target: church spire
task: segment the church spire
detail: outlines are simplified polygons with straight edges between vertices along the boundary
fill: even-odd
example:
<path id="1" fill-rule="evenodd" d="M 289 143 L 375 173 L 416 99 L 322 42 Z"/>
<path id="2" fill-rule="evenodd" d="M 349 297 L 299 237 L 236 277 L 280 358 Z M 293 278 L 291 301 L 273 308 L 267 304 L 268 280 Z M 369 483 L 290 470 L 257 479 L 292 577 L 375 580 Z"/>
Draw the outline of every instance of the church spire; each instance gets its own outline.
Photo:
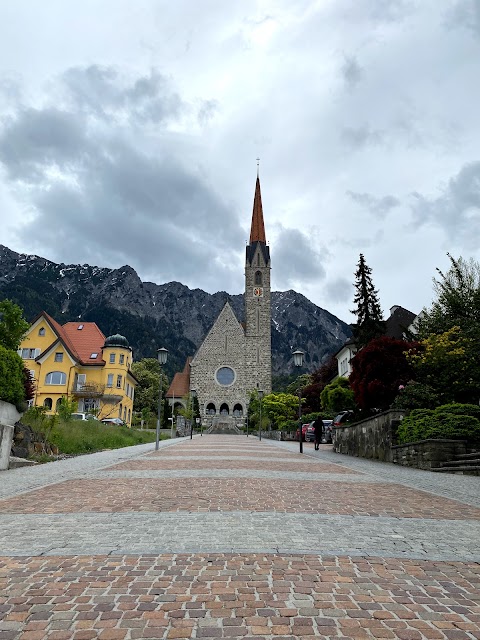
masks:
<path id="1" fill-rule="evenodd" d="M 260 185 L 259 175 L 257 174 L 255 193 L 253 208 L 250 238 L 250 243 L 259 242 L 266 244 L 266 239 L 263 214 Z"/>

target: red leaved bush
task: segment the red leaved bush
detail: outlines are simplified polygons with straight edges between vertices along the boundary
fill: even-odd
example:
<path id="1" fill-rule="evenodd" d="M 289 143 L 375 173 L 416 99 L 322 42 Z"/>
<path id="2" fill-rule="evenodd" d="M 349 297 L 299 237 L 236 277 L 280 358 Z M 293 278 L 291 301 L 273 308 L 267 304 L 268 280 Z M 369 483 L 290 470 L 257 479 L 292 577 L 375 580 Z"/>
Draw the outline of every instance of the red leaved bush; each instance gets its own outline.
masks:
<path id="1" fill-rule="evenodd" d="M 379 409 L 384 410 L 389 408 L 396 396 L 400 385 L 405 385 L 413 376 L 413 369 L 406 359 L 405 352 L 418 349 L 418 343 L 399 340 L 383 336 L 373 340 L 356 354 L 352 362 L 352 372 L 349 378 L 350 383 L 355 395 L 355 401 L 362 410 Z"/>

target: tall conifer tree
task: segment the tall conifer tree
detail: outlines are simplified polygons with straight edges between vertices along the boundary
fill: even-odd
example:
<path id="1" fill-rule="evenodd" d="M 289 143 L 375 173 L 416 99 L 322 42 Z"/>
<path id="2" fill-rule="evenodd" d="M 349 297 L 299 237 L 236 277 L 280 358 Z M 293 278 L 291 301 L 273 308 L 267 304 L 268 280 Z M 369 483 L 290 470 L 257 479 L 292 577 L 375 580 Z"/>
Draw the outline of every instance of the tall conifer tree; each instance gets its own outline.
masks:
<path id="1" fill-rule="evenodd" d="M 374 287 L 371 276 L 372 270 L 366 263 L 363 254 L 360 254 L 359 262 L 355 274 L 355 287 L 356 291 L 354 299 L 354 303 L 357 307 L 351 312 L 356 315 L 357 321 L 354 331 L 354 338 L 358 348 L 361 348 L 373 339 L 385 334 L 385 326 L 378 296 L 378 292 Z"/>

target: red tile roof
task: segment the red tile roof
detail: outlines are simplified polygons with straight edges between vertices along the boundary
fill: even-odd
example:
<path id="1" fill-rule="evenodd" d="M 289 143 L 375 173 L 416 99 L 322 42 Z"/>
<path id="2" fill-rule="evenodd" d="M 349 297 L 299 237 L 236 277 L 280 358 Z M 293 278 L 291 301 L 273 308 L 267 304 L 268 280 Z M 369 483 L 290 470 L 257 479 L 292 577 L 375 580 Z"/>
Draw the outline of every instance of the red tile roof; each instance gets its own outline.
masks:
<path id="1" fill-rule="evenodd" d="M 67 338 L 74 347 L 80 359 L 83 364 L 103 364 L 102 355 L 102 348 L 105 341 L 105 337 L 96 324 L 92 322 L 70 322 L 65 324 L 62 328 Z M 92 352 L 97 354 L 97 358 L 91 358 Z M 78 327 L 84 327 L 81 329 Z"/>
<path id="2" fill-rule="evenodd" d="M 62 326 L 45 312 L 41 313 L 57 335 L 59 340 L 63 343 L 74 359 L 85 365 L 92 364 L 97 364 L 101 365 L 105 364 L 102 358 L 102 348 L 105 341 L 105 337 L 96 324 L 92 322 L 69 322 Z M 97 353 L 97 358 L 91 358 L 91 353 Z M 45 350 L 48 351 L 54 343 Z M 84 328 L 79 329 L 80 325 Z"/>
<path id="3" fill-rule="evenodd" d="M 184 371 L 180 373 L 176 373 L 168 390 L 166 394 L 166 398 L 182 398 L 189 394 L 190 390 L 190 364 L 192 360 L 192 357 L 188 357 L 184 367 Z"/>

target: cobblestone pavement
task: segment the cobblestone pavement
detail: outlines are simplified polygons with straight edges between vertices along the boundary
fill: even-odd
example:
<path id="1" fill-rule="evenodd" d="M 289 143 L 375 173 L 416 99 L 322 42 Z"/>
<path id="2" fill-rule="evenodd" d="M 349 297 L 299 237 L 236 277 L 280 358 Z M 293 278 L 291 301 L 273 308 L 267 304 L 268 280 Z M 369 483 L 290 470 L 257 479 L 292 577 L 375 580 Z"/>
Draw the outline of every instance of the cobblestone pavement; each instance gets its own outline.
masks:
<path id="1" fill-rule="evenodd" d="M 302 457 L 296 445 L 235 436 L 206 436 L 161 443 L 160 452 L 152 452 L 152 444 L 0 473 L 0 640 L 67 640 L 157 638 L 313 638 L 480 639 L 480 478 L 433 474 L 335 454 L 325 445 L 318 453 L 307 443 Z"/>

